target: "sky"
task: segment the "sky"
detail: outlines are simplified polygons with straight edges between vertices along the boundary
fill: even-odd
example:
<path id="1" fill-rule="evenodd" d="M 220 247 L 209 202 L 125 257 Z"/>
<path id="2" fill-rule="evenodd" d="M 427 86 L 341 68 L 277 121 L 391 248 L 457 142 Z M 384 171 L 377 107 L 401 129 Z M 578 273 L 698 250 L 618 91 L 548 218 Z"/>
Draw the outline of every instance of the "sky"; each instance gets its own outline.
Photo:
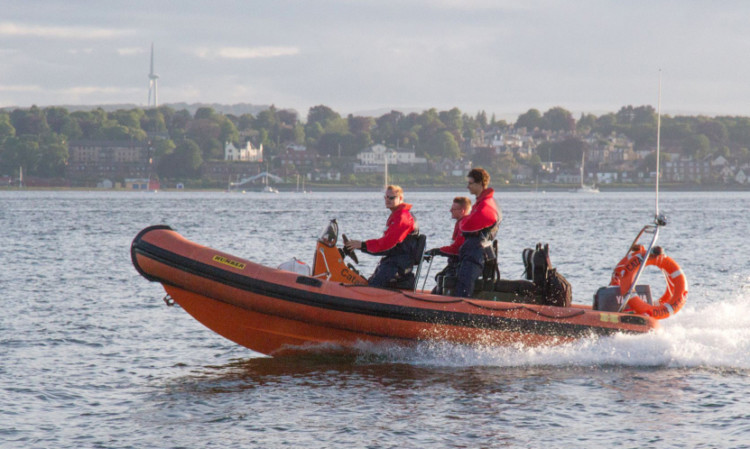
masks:
<path id="1" fill-rule="evenodd" d="M 342 114 L 378 115 L 394 109 L 403 111 L 446 110 L 454 107 L 471 114 L 481 111 L 510 118 L 534 108 L 543 112 L 558 105 L 576 114 L 616 112 L 625 105 L 658 107 L 660 90 L 662 113 L 674 115 L 750 115 L 750 1 L 577 0 L 372 0 L 244 1 L 148 0 L 113 1 L 0 0 L 0 107 L 121 104 L 147 106 L 150 47 L 154 45 L 159 103 L 203 103 L 271 105 L 297 110 L 304 120 L 310 107 L 323 104 Z"/>

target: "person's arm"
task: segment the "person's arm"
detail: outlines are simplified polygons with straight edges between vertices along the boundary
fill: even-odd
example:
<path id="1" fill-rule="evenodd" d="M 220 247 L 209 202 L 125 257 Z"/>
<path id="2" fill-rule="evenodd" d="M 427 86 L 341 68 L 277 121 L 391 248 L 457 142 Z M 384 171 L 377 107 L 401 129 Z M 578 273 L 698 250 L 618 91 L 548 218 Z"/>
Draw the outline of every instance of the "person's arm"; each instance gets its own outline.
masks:
<path id="1" fill-rule="evenodd" d="M 499 214 L 496 208 L 487 205 L 486 201 L 495 201 L 491 198 L 483 201 L 475 206 L 472 211 L 462 222 L 460 228 L 461 232 L 476 232 L 492 226 L 499 221 Z"/>
<path id="2" fill-rule="evenodd" d="M 413 217 L 408 213 L 403 213 L 394 218 L 394 223 L 387 228 L 383 236 L 378 239 L 373 239 L 362 242 L 361 250 L 370 254 L 378 254 L 390 250 L 405 239 L 413 229 Z"/>
<path id="3" fill-rule="evenodd" d="M 439 248 L 440 252 L 446 255 L 453 256 L 458 255 L 460 247 L 462 246 L 465 240 L 464 236 L 460 232 L 458 234 L 451 244 Z"/>

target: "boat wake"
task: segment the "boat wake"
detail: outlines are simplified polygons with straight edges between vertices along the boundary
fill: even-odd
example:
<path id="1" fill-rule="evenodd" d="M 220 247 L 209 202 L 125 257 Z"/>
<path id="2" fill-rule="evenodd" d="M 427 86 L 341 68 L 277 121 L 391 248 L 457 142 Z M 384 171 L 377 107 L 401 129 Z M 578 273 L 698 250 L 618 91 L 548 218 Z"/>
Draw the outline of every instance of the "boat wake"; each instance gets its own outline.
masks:
<path id="1" fill-rule="evenodd" d="M 359 363 L 403 363 L 415 365 L 439 367 L 463 367 L 484 366 L 517 367 L 568 366 L 575 367 L 604 366 L 656 367 L 661 368 L 685 368 L 750 369 L 750 360 L 746 355 L 750 350 L 750 288 L 732 299 L 698 307 L 686 306 L 679 314 L 661 322 L 661 328 L 648 334 L 630 335 L 620 334 L 609 337 L 589 337 L 570 343 L 553 346 L 533 347 L 515 346 L 505 347 L 476 345 L 468 346 L 436 341 L 422 342 L 410 347 L 391 345 L 360 345 Z M 704 304 L 708 301 L 695 301 Z"/>

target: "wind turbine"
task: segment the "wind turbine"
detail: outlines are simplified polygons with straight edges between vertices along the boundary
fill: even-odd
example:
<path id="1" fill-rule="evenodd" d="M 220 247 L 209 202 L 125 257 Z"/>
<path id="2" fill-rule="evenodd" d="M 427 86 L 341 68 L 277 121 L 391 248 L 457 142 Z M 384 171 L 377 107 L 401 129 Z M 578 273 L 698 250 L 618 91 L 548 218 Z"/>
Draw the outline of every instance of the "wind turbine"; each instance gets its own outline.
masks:
<path id="1" fill-rule="evenodd" d="M 148 76 L 149 78 L 148 107 L 158 107 L 158 90 L 157 81 L 159 76 L 154 73 L 154 47 L 152 42 L 151 47 L 150 72 Z M 152 100 L 152 91 L 153 93 L 153 103 Z"/>

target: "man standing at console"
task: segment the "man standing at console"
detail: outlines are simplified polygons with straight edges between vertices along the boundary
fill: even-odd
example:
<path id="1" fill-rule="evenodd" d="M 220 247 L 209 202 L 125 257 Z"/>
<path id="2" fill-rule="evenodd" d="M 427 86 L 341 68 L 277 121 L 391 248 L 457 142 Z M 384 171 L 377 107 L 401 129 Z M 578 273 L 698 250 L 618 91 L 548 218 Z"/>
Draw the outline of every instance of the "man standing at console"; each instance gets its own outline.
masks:
<path id="1" fill-rule="evenodd" d="M 494 189 L 489 188 L 490 175 L 482 168 L 478 167 L 471 170 L 467 176 L 467 187 L 470 193 L 476 196 L 476 201 L 468 216 L 461 221 L 459 228 L 465 239 L 464 243 L 459 250 L 459 262 L 455 295 L 459 297 L 470 297 L 473 293 L 475 282 L 482 272 L 487 254 L 492 251 L 491 246 L 502 219 L 502 214 L 494 199 Z"/>
<path id="2" fill-rule="evenodd" d="M 353 240 L 346 243 L 346 248 L 350 250 L 359 249 L 363 252 L 370 254 L 383 256 L 373 274 L 368 280 L 368 285 L 378 287 L 386 286 L 398 274 L 403 274 L 413 263 L 413 253 L 416 239 L 409 238 L 419 235 L 418 224 L 410 212 L 412 205 L 403 202 L 403 189 L 396 185 L 389 185 L 385 193 L 385 205 L 391 212 L 386 224 L 386 229 L 382 237 L 365 241 Z"/>

